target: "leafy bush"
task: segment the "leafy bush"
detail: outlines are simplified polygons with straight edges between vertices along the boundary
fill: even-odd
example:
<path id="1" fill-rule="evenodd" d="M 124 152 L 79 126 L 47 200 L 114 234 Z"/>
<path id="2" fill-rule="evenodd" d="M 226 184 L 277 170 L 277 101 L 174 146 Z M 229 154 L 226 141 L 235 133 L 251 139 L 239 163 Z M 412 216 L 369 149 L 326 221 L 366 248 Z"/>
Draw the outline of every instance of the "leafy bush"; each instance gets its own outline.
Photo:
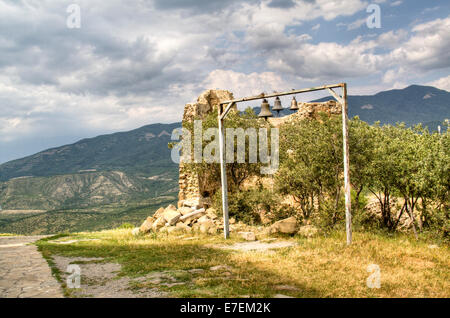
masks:
<path id="1" fill-rule="evenodd" d="M 229 193 L 228 199 L 229 211 L 229 216 L 234 217 L 237 221 L 241 221 L 247 224 L 259 224 L 262 222 L 261 217 L 261 213 L 265 213 L 267 215 L 274 215 L 274 207 L 276 207 L 277 198 L 274 196 L 273 192 L 267 189 L 260 188 L 256 189 L 246 190 Z M 221 194 L 218 190 L 213 198 L 213 206 L 222 216 Z"/>
<path id="2" fill-rule="evenodd" d="M 133 229 L 135 226 L 132 224 L 128 223 L 124 223 L 117 228 L 119 229 Z"/>

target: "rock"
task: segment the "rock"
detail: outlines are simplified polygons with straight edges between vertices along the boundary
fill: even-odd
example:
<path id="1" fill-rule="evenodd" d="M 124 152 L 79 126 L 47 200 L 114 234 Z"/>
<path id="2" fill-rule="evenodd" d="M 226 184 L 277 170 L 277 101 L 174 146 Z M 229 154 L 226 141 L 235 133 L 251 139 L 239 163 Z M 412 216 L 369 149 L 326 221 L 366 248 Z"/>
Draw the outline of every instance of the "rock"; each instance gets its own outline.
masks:
<path id="1" fill-rule="evenodd" d="M 248 241 L 255 241 L 256 239 L 255 233 L 253 232 L 238 232 L 238 235 L 244 239 Z"/>
<path id="2" fill-rule="evenodd" d="M 200 232 L 204 234 L 208 233 L 211 228 L 215 228 L 214 224 L 210 219 L 206 220 L 201 223 L 199 223 L 200 225 Z"/>
<path id="3" fill-rule="evenodd" d="M 138 236 L 140 233 L 140 228 L 137 227 L 132 230 L 132 235 L 134 236 Z"/>
<path id="4" fill-rule="evenodd" d="M 189 223 L 204 216 L 205 215 L 205 211 L 204 209 L 200 209 L 198 210 L 197 210 L 188 214 L 184 215 L 181 217 L 180 218 L 180 222 L 187 222 Z"/>
<path id="5" fill-rule="evenodd" d="M 306 225 L 299 228 L 298 234 L 304 237 L 308 237 L 306 238 L 312 237 L 318 234 L 318 230 L 315 226 L 311 225 Z"/>
<path id="6" fill-rule="evenodd" d="M 206 210 L 206 214 L 209 218 L 214 220 L 218 218 L 217 211 L 213 208 L 209 208 Z"/>
<path id="7" fill-rule="evenodd" d="M 297 221 L 295 217 L 290 217 L 286 219 L 284 219 L 274 223 L 270 228 L 270 233 L 277 233 L 294 234 L 296 231 L 297 225 Z"/>
<path id="8" fill-rule="evenodd" d="M 183 229 L 179 227 L 175 226 L 170 226 L 168 227 L 167 228 L 167 233 L 170 234 L 178 234 L 183 232 Z"/>
<path id="9" fill-rule="evenodd" d="M 144 233 L 148 233 L 151 229 L 152 224 L 154 219 L 152 217 L 148 217 L 143 223 L 140 227 L 140 232 L 146 234 Z"/>
<path id="10" fill-rule="evenodd" d="M 152 229 L 154 232 L 158 232 L 160 229 L 164 227 L 166 222 L 163 216 L 160 216 L 159 218 L 154 221 L 152 225 Z"/>
<path id="11" fill-rule="evenodd" d="M 280 291 L 300 291 L 300 289 L 294 286 L 288 285 L 278 285 L 273 289 Z"/>
<path id="12" fill-rule="evenodd" d="M 169 211 L 177 211 L 177 208 L 172 204 L 171 204 L 165 208 L 164 212 Z"/>
<path id="13" fill-rule="evenodd" d="M 201 224 L 205 223 L 206 222 L 210 222 L 211 220 L 208 216 L 204 215 L 198 219 L 198 223 Z"/>
<path id="14" fill-rule="evenodd" d="M 175 225 L 179 220 L 181 216 L 181 214 L 175 210 L 167 210 L 167 207 L 163 214 L 163 216 L 166 222 L 171 226 Z"/>
<path id="15" fill-rule="evenodd" d="M 273 298 L 295 298 L 293 297 L 281 294 L 275 294 L 277 295 L 273 296 Z"/>
<path id="16" fill-rule="evenodd" d="M 200 230 L 200 224 L 196 223 L 192 225 L 192 231 L 195 232 L 199 232 Z"/>
<path id="17" fill-rule="evenodd" d="M 178 208 L 178 212 L 183 216 L 191 213 L 195 210 L 189 207 L 180 207 L 182 208 Z"/>
<path id="18" fill-rule="evenodd" d="M 187 271 L 190 273 L 193 274 L 203 273 L 204 271 L 204 269 L 191 269 Z"/>
<path id="19" fill-rule="evenodd" d="M 154 213 L 152 217 L 156 220 L 158 218 L 161 216 L 162 216 L 162 215 L 165 210 L 165 209 L 161 207 L 162 208 L 160 208 Z"/>
<path id="20" fill-rule="evenodd" d="M 182 206 L 185 207 L 189 207 L 195 210 L 202 208 L 202 204 L 201 204 L 199 199 L 193 199 L 189 200 L 184 200 Z"/>
<path id="21" fill-rule="evenodd" d="M 216 265 L 218 266 L 214 266 L 209 269 L 212 271 L 217 271 L 221 270 L 226 271 L 232 271 L 232 268 L 230 266 L 226 265 Z"/>
<path id="22" fill-rule="evenodd" d="M 191 228 L 183 223 L 182 224 L 181 222 L 177 224 L 176 227 L 180 228 L 183 232 L 189 233 L 193 230 Z"/>
<path id="23" fill-rule="evenodd" d="M 208 229 L 208 234 L 214 235 L 217 234 L 218 229 L 214 225 L 212 226 Z"/>

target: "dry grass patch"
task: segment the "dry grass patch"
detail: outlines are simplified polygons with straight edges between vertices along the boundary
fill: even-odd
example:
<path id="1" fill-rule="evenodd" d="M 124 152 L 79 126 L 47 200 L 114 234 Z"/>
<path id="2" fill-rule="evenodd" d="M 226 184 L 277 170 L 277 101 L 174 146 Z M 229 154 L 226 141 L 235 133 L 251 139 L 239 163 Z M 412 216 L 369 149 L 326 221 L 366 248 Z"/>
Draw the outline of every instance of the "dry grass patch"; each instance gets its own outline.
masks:
<path id="1" fill-rule="evenodd" d="M 122 267 L 120 275 L 134 278 L 143 277 L 132 287 L 136 289 L 158 288 L 176 297 L 270 297 L 280 293 L 296 297 L 450 297 L 450 257 L 449 248 L 444 246 L 431 249 L 426 242 L 417 242 L 405 235 L 389 237 L 380 234 L 354 233 L 354 245 L 346 247 L 344 233 L 335 233 L 330 236 L 305 239 L 298 238 L 280 239 L 296 242 L 296 246 L 264 251 L 245 251 L 225 250 L 216 246 L 231 245 L 241 241 L 237 237 L 225 242 L 221 236 L 199 236 L 192 239 L 184 236 L 174 237 L 163 235 L 143 236 L 133 237 L 130 230 L 115 230 L 92 233 L 71 234 L 70 239 L 79 240 L 73 244 L 59 245 L 49 240 L 42 240 L 38 244 L 45 255 L 59 255 L 75 257 L 103 257 L 107 261 L 119 263 Z M 366 281 L 370 273 L 366 270 L 369 264 L 377 264 L 381 270 L 381 289 L 371 289 L 366 286 Z M 144 278 L 162 272 L 171 274 L 179 284 L 156 284 Z M 210 269 L 219 265 L 225 265 L 216 270 Z"/>

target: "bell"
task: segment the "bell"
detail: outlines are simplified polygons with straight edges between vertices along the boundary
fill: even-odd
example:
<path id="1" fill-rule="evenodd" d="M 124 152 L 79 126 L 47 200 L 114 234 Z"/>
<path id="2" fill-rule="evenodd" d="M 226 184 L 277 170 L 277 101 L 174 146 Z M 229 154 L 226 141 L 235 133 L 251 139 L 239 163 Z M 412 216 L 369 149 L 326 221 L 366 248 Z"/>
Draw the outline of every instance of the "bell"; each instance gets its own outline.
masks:
<path id="1" fill-rule="evenodd" d="M 267 100 L 268 99 L 264 99 L 261 106 L 261 110 L 258 116 L 258 117 L 262 117 L 266 119 L 266 121 L 268 117 L 273 117 L 273 115 L 270 110 L 270 106 Z"/>
<path id="2" fill-rule="evenodd" d="M 279 116 L 279 112 L 283 110 L 283 108 L 281 104 L 281 101 L 279 97 L 276 97 L 273 108 L 271 109 L 278 112 L 277 113 Z"/>
<path id="3" fill-rule="evenodd" d="M 291 102 L 291 105 L 290 110 L 295 111 L 297 111 L 299 109 L 298 104 L 296 100 L 295 96 L 294 96 Z"/>

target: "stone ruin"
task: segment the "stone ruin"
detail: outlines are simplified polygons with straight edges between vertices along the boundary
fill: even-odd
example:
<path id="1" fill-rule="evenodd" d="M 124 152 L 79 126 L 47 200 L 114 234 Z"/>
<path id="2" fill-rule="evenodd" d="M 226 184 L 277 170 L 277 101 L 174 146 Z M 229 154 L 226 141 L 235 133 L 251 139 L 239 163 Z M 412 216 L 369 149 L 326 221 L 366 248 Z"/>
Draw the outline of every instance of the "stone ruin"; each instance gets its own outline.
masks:
<path id="1" fill-rule="evenodd" d="M 179 170 L 179 191 L 177 208 L 173 205 L 157 210 L 153 216 L 147 218 L 141 226 L 133 230 L 133 234 L 153 232 L 178 233 L 188 233 L 197 232 L 205 234 L 215 234 L 223 229 L 223 221 L 211 206 L 211 196 L 220 189 L 220 180 L 212 184 L 206 184 L 206 178 L 189 169 L 187 165 L 180 163 Z M 226 90 L 207 90 L 198 97 L 197 102 L 186 104 L 183 117 L 183 125 L 188 122 L 192 122 L 196 119 L 202 119 L 219 107 L 220 102 L 234 99 L 233 94 Z M 313 118 L 317 119 L 319 111 L 330 114 L 341 114 L 341 105 L 333 100 L 320 103 L 299 103 L 299 110 L 295 113 L 284 117 L 268 118 L 269 122 L 275 127 L 279 127 L 285 123 L 296 119 Z M 285 233 L 292 234 L 296 232 L 297 222 L 294 216 L 277 222 L 268 229 L 269 233 Z M 235 231 L 246 240 L 255 240 L 254 229 L 230 218 L 230 232 Z"/>
<path id="2" fill-rule="evenodd" d="M 184 164 L 180 164 L 179 171 L 179 184 L 178 207 L 186 206 L 195 208 L 210 207 L 210 198 L 215 192 L 220 189 L 220 180 L 214 184 L 205 184 L 205 178 L 189 170 Z M 219 107 L 220 102 L 233 99 L 233 94 L 225 90 L 207 90 L 200 95 L 196 103 L 186 104 L 184 111 L 183 123 L 188 121 L 192 122 L 195 118 L 204 118 L 211 112 Z M 275 127 L 279 127 L 284 123 L 297 119 L 310 118 L 317 118 L 319 112 L 331 114 L 341 114 L 341 105 L 334 100 L 330 100 L 322 103 L 305 103 L 299 102 L 299 110 L 291 115 L 280 117 L 273 117 L 268 119 L 270 123 Z"/>

